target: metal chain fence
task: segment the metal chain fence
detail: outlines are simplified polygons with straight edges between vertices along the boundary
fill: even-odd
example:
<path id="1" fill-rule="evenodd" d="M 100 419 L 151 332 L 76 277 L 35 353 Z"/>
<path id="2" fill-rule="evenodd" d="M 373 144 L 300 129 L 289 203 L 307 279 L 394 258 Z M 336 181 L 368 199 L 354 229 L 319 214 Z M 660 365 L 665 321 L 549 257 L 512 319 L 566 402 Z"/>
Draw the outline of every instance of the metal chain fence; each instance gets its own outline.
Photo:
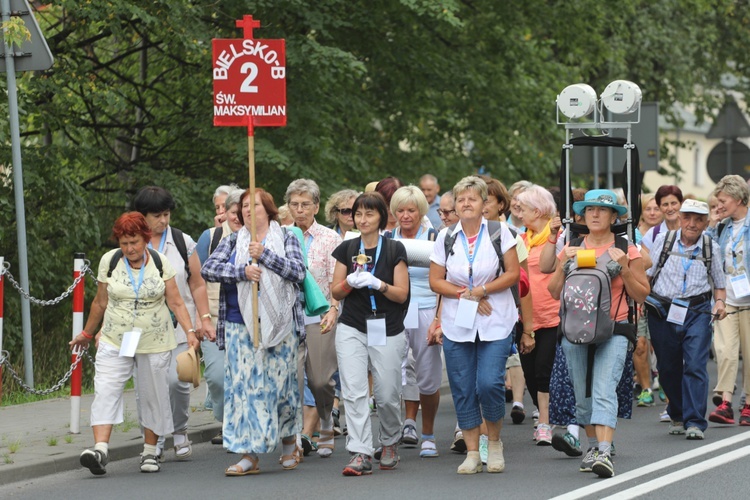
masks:
<path id="1" fill-rule="evenodd" d="M 35 305 L 46 306 L 56 305 L 71 295 L 75 288 L 85 276 L 86 272 L 90 272 L 90 263 L 88 260 L 84 260 L 84 264 L 79 275 L 69 287 L 59 296 L 53 299 L 48 300 L 38 299 L 32 296 L 22 288 L 20 284 L 15 280 L 9 269 L 10 265 L 7 261 L 4 264 L 2 274 L 6 276 L 14 288 L 25 298 Z"/>
<path id="2" fill-rule="evenodd" d="M 87 349 L 80 351 L 74 362 L 70 366 L 68 370 L 58 382 L 49 389 L 39 390 L 36 389 L 27 385 L 14 369 L 8 358 L 9 354 L 7 351 L 0 352 L 0 366 L 4 365 L 18 384 L 22 388 L 28 393 L 41 396 L 50 394 L 59 391 L 66 383 L 70 378 L 72 373 L 80 363 L 83 358 L 82 353 L 93 363 L 94 361 L 92 357 L 88 354 Z"/>
<path id="3" fill-rule="evenodd" d="M 88 348 L 80 348 L 74 362 L 70 366 L 68 370 L 58 382 L 48 389 L 38 390 L 27 385 L 15 370 L 10 362 L 8 351 L 0 351 L 0 366 L 4 365 L 14 379 L 22 389 L 31 394 L 40 395 L 47 395 L 59 391 L 66 383 L 70 378 L 72 373 L 80 363 L 84 356 L 91 362 L 94 367 L 95 360 L 88 351 Z M 5 261 L 0 269 L 0 275 L 7 277 L 12 286 L 18 291 L 18 293 L 35 305 L 44 306 L 51 306 L 56 305 L 71 295 L 76 287 L 84 278 L 87 273 L 97 282 L 96 277 L 90 268 L 90 261 L 84 258 L 84 264 L 78 276 L 68 288 L 59 296 L 53 299 L 47 300 L 35 298 L 25 291 L 15 279 L 10 271 L 10 263 Z"/>

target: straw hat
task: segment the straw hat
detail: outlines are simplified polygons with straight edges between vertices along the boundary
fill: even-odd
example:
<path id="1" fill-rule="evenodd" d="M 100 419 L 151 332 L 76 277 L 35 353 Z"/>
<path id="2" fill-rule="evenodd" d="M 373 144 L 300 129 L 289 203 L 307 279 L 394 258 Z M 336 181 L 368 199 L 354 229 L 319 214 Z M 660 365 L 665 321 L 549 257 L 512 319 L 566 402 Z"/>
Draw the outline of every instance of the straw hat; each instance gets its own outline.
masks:
<path id="1" fill-rule="evenodd" d="M 191 382 L 197 388 L 200 383 L 200 360 L 192 346 L 188 350 L 177 355 L 176 359 L 178 379 L 183 382 Z"/>

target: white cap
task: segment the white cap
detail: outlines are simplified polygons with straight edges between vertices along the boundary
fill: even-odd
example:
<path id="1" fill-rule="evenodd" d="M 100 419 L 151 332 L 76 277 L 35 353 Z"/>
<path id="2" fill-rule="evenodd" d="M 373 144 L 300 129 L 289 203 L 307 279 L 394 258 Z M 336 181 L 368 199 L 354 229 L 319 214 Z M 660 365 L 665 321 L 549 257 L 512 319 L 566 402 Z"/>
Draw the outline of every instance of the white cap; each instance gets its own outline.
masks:
<path id="1" fill-rule="evenodd" d="M 687 213 L 695 213 L 705 215 L 709 215 L 709 208 L 707 203 L 701 201 L 690 199 L 686 199 L 683 203 L 681 207 L 680 212 Z"/>

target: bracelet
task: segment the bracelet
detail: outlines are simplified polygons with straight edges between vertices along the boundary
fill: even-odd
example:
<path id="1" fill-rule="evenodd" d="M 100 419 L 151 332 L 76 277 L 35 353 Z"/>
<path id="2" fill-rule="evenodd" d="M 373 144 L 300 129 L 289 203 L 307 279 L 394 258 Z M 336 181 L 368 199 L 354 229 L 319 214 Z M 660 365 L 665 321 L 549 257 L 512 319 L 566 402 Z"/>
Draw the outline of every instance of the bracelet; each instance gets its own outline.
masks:
<path id="1" fill-rule="evenodd" d="M 557 238 L 553 239 L 552 239 L 551 235 L 549 238 L 548 236 L 547 242 L 554 244 L 556 244 L 557 240 Z"/>
<path id="2" fill-rule="evenodd" d="M 85 337 L 85 338 L 90 340 L 94 338 L 93 336 L 89 334 L 84 330 L 83 330 L 79 333 Z"/>
<path id="3" fill-rule="evenodd" d="M 187 330 L 187 333 L 190 333 L 197 334 L 196 330 L 193 328 L 191 328 Z"/>
<path id="4" fill-rule="evenodd" d="M 440 321 L 440 317 L 436 316 L 437 317 L 434 317 L 433 321 L 438 321 L 438 322 Z"/>
<path id="5" fill-rule="evenodd" d="M 383 294 L 387 293 L 389 287 L 387 283 L 383 282 L 382 283 L 384 288 L 381 293 Z"/>
<path id="6" fill-rule="evenodd" d="M 349 287 L 347 282 L 345 278 L 343 281 L 342 279 L 341 285 L 342 289 L 347 293 L 350 293 L 353 289 L 350 287 Z"/>
<path id="7" fill-rule="evenodd" d="M 340 311 L 339 306 L 337 305 L 331 305 L 330 307 L 331 309 L 335 309 L 337 312 Z"/>
<path id="8" fill-rule="evenodd" d="M 208 313 L 201 315 L 201 319 L 212 319 L 212 317 L 211 313 Z"/>
<path id="9" fill-rule="evenodd" d="M 715 303 L 716 302 L 720 301 L 724 303 L 726 307 L 726 303 L 724 299 L 718 298 L 720 299 L 715 299 Z"/>
<path id="10" fill-rule="evenodd" d="M 441 324 L 439 323 L 438 323 L 435 328 L 437 328 L 435 329 L 441 328 Z"/>
<path id="11" fill-rule="evenodd" d="M 484 285 L 482 285 L 482 289 L 484 294 L 483 297 L 487 297 L 488 293 L 487 294 L 486 286 Z"/>

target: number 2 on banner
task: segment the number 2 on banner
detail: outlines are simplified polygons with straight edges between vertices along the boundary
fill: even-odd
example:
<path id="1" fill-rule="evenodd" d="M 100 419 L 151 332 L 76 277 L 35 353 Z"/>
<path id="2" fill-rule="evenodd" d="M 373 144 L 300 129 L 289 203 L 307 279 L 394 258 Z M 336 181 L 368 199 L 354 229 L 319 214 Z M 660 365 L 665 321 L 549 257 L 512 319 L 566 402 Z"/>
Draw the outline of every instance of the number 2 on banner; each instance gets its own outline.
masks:
<path id="1" fill-rule="evenodd" d="M 245 62 L 241 67 L 240 71 L 243 75 L 249 73 L 248 77 L 242 83 L 240 91 L 244 93 L 258 93 L 258 86 L 251 85 L 258 75 L 258 68 L 256 64 L 251 62 Z"/>

